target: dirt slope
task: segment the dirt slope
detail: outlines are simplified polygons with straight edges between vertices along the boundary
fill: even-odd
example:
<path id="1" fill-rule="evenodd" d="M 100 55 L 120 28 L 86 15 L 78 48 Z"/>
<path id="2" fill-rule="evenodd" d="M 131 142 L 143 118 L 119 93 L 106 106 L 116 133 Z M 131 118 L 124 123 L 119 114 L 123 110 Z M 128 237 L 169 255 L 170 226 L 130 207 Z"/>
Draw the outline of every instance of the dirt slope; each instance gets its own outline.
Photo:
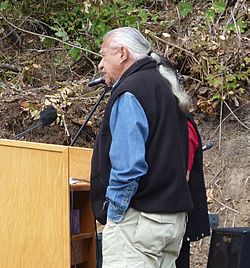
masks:
<path id="1" fill-rule="evenodd" d="M 246 125 L 249 121 L 249 115 L 247 112 L 250 105 L 246 104 L 236 112 L 237 120 L 231 115 L 227 117 L 219 128 L 219 120 L 210 118 L 197 116 L 198 126 L 204 143 L 213 142 L 215 146 L 204 153 L 204 168 L 208 193 L 209 209 L 210 213 L 218 213 L 220 218 L 220 227 L 244 226 L 250 226 L 249 179 L 249 132 L 242 123 Z M 4 138 L 11 139 L 17 134 L 25 130 L 34 124 L 39 116 L 40 111 L 43 110 L 46 104 L 53 104 L 58 109 L 58 117 L 57 122 L 47 127 L 40 127 L 28 133 L 21 138 L 23 140 L 46 143 L 69 145 L 71 139 L 74 138 L 77 132 L 85 120 L 98 98 L 102 88 L 90 91 L 86 86 L 86 80 L 81 80 L 77 82 L 57 85 L 53 88 L 48 87 L 30 88 L 20 91 L 10 86 L 6 85 L 0 89 L 0 138 Z M 105 105 L 105 101 L 101 103 L 86 129 L 77 140 L 74 146 L 83 146 L 92 148 L 96 134 L 98 130 Z M 192 244 L 191 268 L 206 267 L 210 238 L 207 238 L 202 241 Z"/>

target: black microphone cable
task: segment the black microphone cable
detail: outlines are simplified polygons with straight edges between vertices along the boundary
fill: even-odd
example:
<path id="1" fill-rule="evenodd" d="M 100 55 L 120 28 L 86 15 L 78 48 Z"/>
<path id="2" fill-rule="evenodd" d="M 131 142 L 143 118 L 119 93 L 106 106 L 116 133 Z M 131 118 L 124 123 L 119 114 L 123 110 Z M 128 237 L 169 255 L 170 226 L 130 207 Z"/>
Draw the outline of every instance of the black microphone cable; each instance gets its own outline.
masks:
<path id="1" fill-rule="evenodd" d="M 37 124 L 20 133 L 13 137 L 14 140 L 18 139 L 28 132 L 33 130 L 37 128 L 42 125 L 42 122 L 38 122 Z"/>

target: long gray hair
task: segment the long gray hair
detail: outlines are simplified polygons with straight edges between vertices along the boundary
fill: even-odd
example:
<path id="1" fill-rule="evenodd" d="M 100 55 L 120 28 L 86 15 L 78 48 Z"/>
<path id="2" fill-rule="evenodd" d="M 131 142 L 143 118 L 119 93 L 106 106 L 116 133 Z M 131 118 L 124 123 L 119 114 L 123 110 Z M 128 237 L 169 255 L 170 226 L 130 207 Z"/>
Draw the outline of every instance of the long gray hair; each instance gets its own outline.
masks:
<path id="1" fill-rule="evenodd" d="M 190 98 L 184 90 L 180 83 L 179 83 L 177 74 L 174 68 L 169 64 L 165 64 L 157 54 L 151 51 L 151 45 L 147 39 L 136 29 L 131 27 L 120 27 L 122 28 L 117 28 L 110 31 L 104 36 L 104 40 L 112 36 L 112 39 L 110 45 L 111 48 L 114 48 L 120 45 L 126 47 L 135 61 L 136 61 L 148 56 L 151 56 L 156 63 L 157 63 L 158 69 L 162 76 L 167 79 L 170 83 L 172 87 L 172 91 L 178 100 L 179 107 L 182 111 L 186 112 L 190 109 L 191 103 Z"/>

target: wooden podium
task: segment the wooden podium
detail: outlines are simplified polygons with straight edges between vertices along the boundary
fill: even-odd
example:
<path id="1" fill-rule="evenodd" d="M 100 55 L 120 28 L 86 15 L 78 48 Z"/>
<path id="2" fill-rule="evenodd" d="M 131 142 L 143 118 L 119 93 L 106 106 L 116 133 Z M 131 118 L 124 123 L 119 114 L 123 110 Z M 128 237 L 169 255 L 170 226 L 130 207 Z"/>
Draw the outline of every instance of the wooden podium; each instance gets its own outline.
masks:
<path id="1" fill-rule="evenodd" d="M 9 140 L 0 140 L 0 267 L 5 268 L 65 268 L 74 267 L 76 261 L 76 268 L 96 268 L 96 247 L 94 218 L 90 209 L 89 192 L 89 183 L 77 183 L 73 186 L 69 185 L 69 177 L 89 180 L 90 166 L 90 161 L 92 154 L 92 150 L 88 149 L 55 145 Z M 78 210 L 80 217 L 80 233 L 71 235 L 70 217 L 72 210 Z"/>

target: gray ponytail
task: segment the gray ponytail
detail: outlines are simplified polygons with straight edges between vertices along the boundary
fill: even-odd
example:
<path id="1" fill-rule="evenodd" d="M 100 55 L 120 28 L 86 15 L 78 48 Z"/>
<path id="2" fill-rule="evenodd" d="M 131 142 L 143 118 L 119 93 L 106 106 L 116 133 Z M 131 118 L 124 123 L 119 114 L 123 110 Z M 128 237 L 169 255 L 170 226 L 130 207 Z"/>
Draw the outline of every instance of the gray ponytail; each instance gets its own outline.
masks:
<path id="1" fill-rule="evenodd" d="M 155 53 L 151 52 L 151 45 L 145 38 L 137 29 L 129 27 L 121 27 L 110 31 L 104 36 L 104 40 L 112 36 L 112 40 L 110 46 L 112 48 L 118 47 L 120 45 L 124 45 L 129 51 L 132 58 L 136 61 L 146 57 L 150 55 L 157 64 L 160 74 L 169 81 L 172 87 L 172 91 L 178 100 L 179 106 L 182 111 L 186 112 L 190 109 L 191 103 L 190 98 L 179 83 L 177 75 L 174 69 L 162 64 L 161 58 Z"/>
<path id="2" fill-rule="evenodd" d="M 178 100 L 180 109 L 184 112 L 188 112 L 191 107 L 191 100 L 187 93 L 186 93 L 181 85 L 178 80 L 178 77 L 176 71 L 172 68 L 168 66 L 162 64 L 161 58 L 155 53 L 152 52 L 150 55 L 156 62 L 158 65 L 158 69 L 162 76 L 166 78 L 170 83 L 172 87 L 172 91 Z"/>

